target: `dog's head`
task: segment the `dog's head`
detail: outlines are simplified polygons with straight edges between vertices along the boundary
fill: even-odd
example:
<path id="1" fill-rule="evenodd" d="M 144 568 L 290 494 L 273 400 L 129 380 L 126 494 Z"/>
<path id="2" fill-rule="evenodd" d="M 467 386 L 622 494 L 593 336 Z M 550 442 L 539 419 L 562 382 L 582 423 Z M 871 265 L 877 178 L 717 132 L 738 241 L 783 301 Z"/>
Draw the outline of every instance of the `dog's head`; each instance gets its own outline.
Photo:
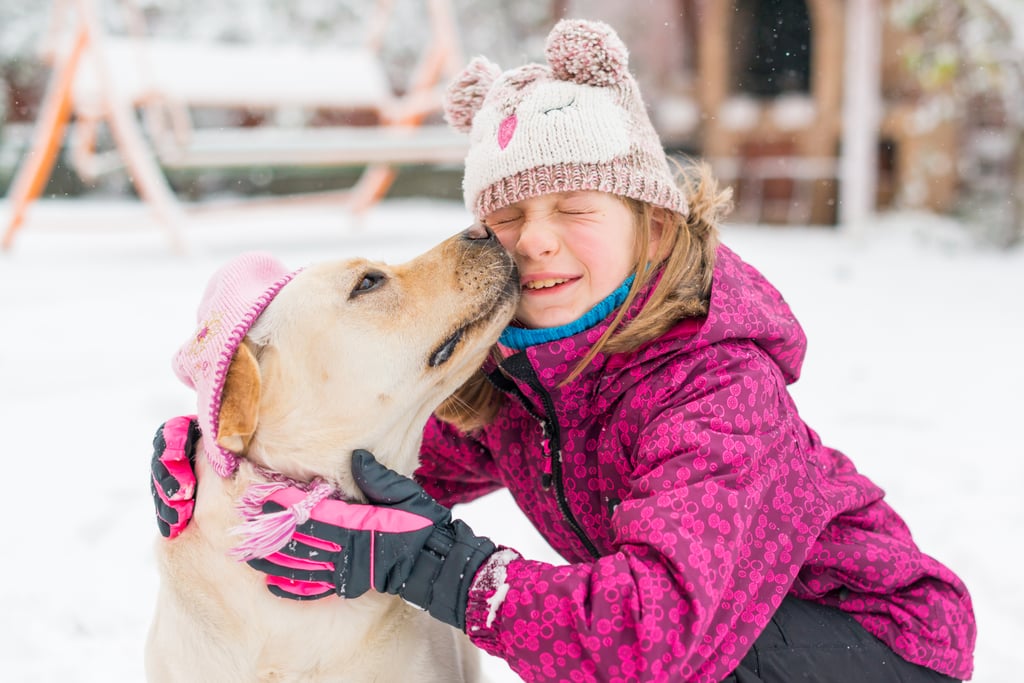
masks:
<path id="1" fill-rule="evenodd" d="M 354 493 L 348 466 L 353 448 L 367 448 L 389 467 L 410 475 L 415 467 L 422 429 L 431 412 L 481 365 L 488 351 L 513 314 L 519 293 L 518 276 L 511 258 L 489 232 L 477 227 L 450 239 L 410 262 L 395 266 L 359 259 L 319 264 L 303 269 L 275 293 L 238 346 L 224 377 L 215 422 L 216 446 L 300 481 L 321 477 L 348 493 Z"/>

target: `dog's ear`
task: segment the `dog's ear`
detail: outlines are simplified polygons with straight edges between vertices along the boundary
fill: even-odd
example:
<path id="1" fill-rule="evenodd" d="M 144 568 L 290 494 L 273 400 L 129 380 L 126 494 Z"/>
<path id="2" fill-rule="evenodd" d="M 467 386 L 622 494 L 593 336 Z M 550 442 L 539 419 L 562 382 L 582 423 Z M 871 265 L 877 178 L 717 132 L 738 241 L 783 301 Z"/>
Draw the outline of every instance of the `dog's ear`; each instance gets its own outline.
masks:
<path id="1" fill-rule="evenodd" d="M 261 388 L 261 379 L 259 365 L 253 353 L 247 344 L 243 343 L 239 347 L 229 367 L 222 393 L 217 441 L 220 446 L 233 453 L 240 454 L 246 450 L 257 427 Z"/>

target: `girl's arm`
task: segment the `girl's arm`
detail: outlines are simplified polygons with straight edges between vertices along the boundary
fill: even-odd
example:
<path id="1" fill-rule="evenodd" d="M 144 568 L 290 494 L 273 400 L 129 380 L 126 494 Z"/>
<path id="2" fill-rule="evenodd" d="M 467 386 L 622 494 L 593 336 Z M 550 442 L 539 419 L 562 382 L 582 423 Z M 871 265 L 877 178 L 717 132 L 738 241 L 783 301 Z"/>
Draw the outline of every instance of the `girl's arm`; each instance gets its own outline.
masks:
<path id="1" fill-rule="evenodd" d="M 447 507 L 473 500 L 502 487 L 488 449 L 479 441 L 435 417 L 431 417 L 424 430 L 424 436 L 420 452 L 420 465 L 414 476 L 415 480 L 433 497 L 441 504 Z"/>

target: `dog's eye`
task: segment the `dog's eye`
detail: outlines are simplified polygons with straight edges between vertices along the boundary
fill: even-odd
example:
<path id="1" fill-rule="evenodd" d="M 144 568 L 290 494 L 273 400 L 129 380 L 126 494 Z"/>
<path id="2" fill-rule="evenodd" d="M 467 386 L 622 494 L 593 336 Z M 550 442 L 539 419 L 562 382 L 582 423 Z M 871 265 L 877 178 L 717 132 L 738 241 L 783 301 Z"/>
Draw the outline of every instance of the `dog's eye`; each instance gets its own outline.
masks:
<path id="1" fill-rule="evenodd" d="M 350 298 L 372 291 L 382 285 L 386 280 L 386 276 L 382 273 L 378 271 L 367 271 L 357 283 L 355 287 L 350 294 Z"/>

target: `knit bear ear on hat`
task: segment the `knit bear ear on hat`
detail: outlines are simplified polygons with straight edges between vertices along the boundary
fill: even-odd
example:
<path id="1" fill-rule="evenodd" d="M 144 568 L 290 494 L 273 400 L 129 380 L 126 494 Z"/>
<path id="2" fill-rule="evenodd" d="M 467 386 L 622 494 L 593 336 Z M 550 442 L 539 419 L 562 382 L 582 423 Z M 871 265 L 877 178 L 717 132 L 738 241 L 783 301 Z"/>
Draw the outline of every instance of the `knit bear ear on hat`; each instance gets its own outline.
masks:
<path id="1" fill-rule="evenodd" d="M 501 73 L 500 67 L 484 57 L 475 57 L 448 87 L 444 101 L 445 120 L 456 130 L 467 133 L 471 130 L 473 118 L 482 105 L 485 97 Z"/>

